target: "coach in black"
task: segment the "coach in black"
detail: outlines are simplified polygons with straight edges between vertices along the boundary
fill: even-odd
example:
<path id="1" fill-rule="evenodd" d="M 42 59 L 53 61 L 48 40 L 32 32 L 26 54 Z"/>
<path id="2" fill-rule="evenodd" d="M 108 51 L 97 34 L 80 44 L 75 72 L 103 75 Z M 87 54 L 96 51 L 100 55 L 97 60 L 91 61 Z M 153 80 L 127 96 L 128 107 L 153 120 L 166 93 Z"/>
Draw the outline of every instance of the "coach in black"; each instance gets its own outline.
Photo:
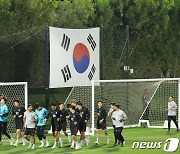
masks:
<path id="1" fill-rule="evenodd" d="M 108 134 L 106 128 L 106 123 L 107 113 L 105 109 L 103 107 L 103 103 L 102 101 L 98 101 L 98 105 L 97 116 L 97 123 L 96 138 L 96 142 L 94 143 L 99 144 L 99 138 L 100 130 L 101 128 L 104 132 L 106 136 L 106 143 L 109 144 L 109 139 Z"/>
<path id="2" fill-rule="evenodd" d="M 14 146 L 18 146 L 18 142 L 21 137 L 22 137 L 21 130 L 23 126 L 23 120 L 24 112 L 26 111 L 25 108 L 20 106 L 20 104 L 19 100 L 14 100 L 14 105 L 12 113 L 13 113 L 13 118 L 15 119 L 16 131 L 17 138 L 15 143 Z M 26 139 L 22 138 L 23 142 L 23 145 L 25 145 L 25 140 Z"/>
<path id="3" fill-rule="evenodd" d="M 86 144 L 87 147 L 88 143 L 88 140 L 86 140 L 85 135 L 87 123 L 90 118 L 90 114 L 89 110 L 85 107 L 83 105 L 80 101 L 78 102 L 77 102 L 79 113 L 79 118 L 80 116 L 79 123 L 79 129 L 81 136 L 80 138 L 81 142 L 81 146 L 85 144 Z"/>

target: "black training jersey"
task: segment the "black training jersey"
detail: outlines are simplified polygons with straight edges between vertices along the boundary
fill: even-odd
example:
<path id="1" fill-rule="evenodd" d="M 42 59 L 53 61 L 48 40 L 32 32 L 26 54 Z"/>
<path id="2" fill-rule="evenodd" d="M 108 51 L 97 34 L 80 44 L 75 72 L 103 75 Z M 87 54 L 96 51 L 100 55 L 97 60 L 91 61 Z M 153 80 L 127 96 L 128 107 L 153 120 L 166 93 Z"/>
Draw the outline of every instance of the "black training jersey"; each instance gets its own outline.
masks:
<path id="1" fill-rule="evenodd" d="M 54 124 L 58 124 L 58 120 L 60 111 L 56 109 L 57 110 L 51 110 L 49 113 L 50 118 L 51 116 L 51 123 Z"/>
<path id="2" fill-rule="evenodd" d="M 66 122 L 66 116 L 68 116 L 68 112 L 64 109 L 62 110 L 60 110 L 59 114 L 60 122 Z"/>
<path id="3" fill-rule="evenodd" d="M 79 114 L 76 112 L 72 113 L 70 113 L 70 120 L 69 118 L 70 122 L 70 126 L 75 126 L 74 123 L 75 122 L 77 122 L 78 124 L 79 118 Z"/>
<path id="4" fill-rule="evenodd" d="M 12 113 L 14 117 L 15 115 L 15 121 L 19 121 L 23 120 L 24 112 L 26 111 L 24 107 L 19 107 L 21 106 L 15 107 L 14 105 Z M 21 115 L 23 116 L 19 118 L 19 115 Z"/>
<path id="5" fill-rule="evenodd" d="M 81 111 L 79 109 L 79 119 L 80 117 L 79 121 L 80 123 L 85 121 L 86 119 L 88 121 L 90 118 L 90 113 L 88 109 L 84 107 L 83 107 Z"/>
<path id="6" fill-rule="evenodd" d="M 103 119 L 104 119 L 105 122 L 107 115 L 107 114 L 106 110 L 104 108 L 100 108 L 100 110 L 98 107 L 97 113 L 98 111 L 97 117 L 98 115 L 98 121 L 99 121 Z"/>

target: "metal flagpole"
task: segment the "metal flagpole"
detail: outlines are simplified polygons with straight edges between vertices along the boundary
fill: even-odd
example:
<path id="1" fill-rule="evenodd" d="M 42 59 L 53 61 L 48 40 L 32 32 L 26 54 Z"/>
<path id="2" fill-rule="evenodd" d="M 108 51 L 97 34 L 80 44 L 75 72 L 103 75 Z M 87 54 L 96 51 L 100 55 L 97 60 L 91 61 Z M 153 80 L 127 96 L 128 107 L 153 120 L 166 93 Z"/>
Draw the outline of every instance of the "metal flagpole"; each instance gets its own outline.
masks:
<path id="1" fill-rule="evenodd" d="M 46 23 L 45 28 L 45 107 L 48 108 L 49 104 L 49 27 Z"/>

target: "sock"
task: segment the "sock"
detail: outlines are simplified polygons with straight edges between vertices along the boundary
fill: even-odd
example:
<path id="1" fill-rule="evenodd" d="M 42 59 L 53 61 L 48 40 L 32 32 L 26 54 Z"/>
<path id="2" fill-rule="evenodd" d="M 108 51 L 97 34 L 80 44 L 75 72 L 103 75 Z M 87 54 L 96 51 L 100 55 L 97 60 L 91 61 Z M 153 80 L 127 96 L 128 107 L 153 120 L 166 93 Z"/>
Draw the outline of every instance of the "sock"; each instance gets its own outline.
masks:
<path id="1" fill-rule="evenodd" d="M 99 138 L 96 139 L 98 143 L 99 139 Z"/>

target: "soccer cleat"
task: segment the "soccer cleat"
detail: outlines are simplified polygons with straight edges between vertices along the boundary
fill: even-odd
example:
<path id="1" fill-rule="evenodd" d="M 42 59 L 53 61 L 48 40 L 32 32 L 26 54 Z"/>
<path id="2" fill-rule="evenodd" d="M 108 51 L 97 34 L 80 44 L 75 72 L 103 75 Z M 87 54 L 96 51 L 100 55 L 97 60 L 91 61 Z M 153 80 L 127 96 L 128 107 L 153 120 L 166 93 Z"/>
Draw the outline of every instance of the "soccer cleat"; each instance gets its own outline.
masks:
<path id="1" fill-rule="evenodd" d="M 118 145 L 117 140 L 115 143 L 114 141 L 114 146 Z"/>
<path id="2" fill-rule="evenodd" d="M 72 149 L 76 148 L 75 147 L 75 145 L 73 141 L 70 147 Z"/>
<path id="3" fill-rule="evenodd" d="M 50 143 L 49 140 L 46 140 L 46 144 L 45 147 L 49 147 Z"/>
<path id="4" fill-rule="evenodd" d="M 121 144 L 122 148 L 123 147 L 125 146 L 125 142 L 124 140 Z"/>
<path id="5" fill-rule="evenodd" d="M 16 141 L 15 144 L 13 144 L 16 148 L 18 145 L 18 141 Z"/>
<path id="6" fill-rule="evenodd" d="M 44 143 L 41 139 L 40 143 L 41 141 L 41 145 L 38 147 L 44 147 Z"/>
<path id="7" fill-rule="evenodd" d="M 96 141 L 95 144 L 99 145 L 100 144 L 99 141 Z"/>
<path id="8" fill-rule="evenodd" d="M 68 142 L 71 143 L 71 139 L 69 135 L 68 138 Z"/>
<path id="9" fill-rule="evenodd" d="M 0 141 L 0 146 L 2 146 L 2 141 Z"/>
<path id="10" fill-rule="evenodd" d="M 79 143 L 77 141 L 75 148 L 76 150 L 81 149 L 81 147 Z"/>
<path id="11" fill-rule="evenodd" d="M 178 133 L 179 129 L 178 127 L 176 131 L 177 131 Z"/>
<path id="12" fill-rule="evenodd" d="M 32 149 L 31 147 L 32 150 L 35 149 L 35 144 L 32 144 Z"/>
<path id="13" fill-rule="evenodd" d="M 50 147 L 53 149 L 57 148 L 56 144 L 54 144 L 53 147 Z"/>
<path id="14" fill-rule="evenodd" d="M 12 137 L 10 140 L 9 138 L 10 145 L 13 145 L 14 139 Z"/>
<path id="15" fill-rule="evenodd" d="M 168 130 L 167 133 L 170 133 L 170 130 Z"/>
<path id="16" fill-rule="evenodd" d="M 30 141 L 28 148 L 29 150 L 31 148 L 32 144 Z"/>
<path id="17" fill-rule="evenodd" d="M 108 138 L 107 136 L 106 143 L 109 144 L 110 140 L 109 136 Z"/>

